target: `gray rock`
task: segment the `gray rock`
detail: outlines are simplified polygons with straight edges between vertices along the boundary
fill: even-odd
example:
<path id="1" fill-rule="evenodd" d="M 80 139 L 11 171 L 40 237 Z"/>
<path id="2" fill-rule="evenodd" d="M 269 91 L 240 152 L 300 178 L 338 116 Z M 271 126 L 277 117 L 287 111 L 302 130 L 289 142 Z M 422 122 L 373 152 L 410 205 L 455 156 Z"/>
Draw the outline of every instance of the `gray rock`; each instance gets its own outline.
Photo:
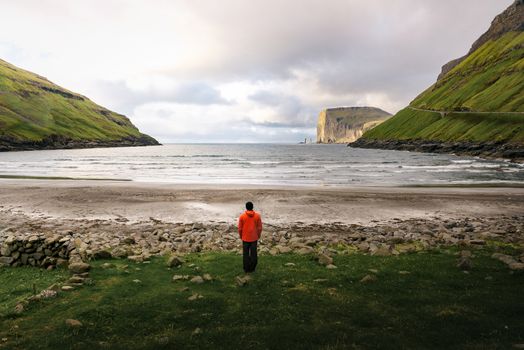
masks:
<path id="1" fill-rule="evenodd" d="M 319 264 L 326 266 L 333 264 L 333 258 L 325 254 L 321 253 L 319 255 L 318 253 L 317 259 Z"/>
<path id="2" fill-rule="evenodd" d="M 244 275 L 246 276 L 237 276 L 235 279 L 236 284 L 239 286 L 243 286 L 247 284 L 251 281 L 251 277 L 248 275 Z"/>
<path id="3" fill-rule="evenodd" d="M 12 257 L 8 257 L 2 256 L 4 257 L 0 257 L 0 264 L 7 265 L 9 265 L 14 262 L 15 259 Z"/>
<path id="4" fill-rule="evenodd" d="M 89 264 L 82 262 L 72 262 L 74 263 L 70 263 L 68 267 L 69 271 L 70 271 L 75 274 L 79 274 L 81 273 L 88 272 L 90 269 L 91 268 Z"/>
<path id="5" fill-rule="evenodd" d="M 166 265 L 169 267 L 176 267 L 181 266 L 184 262 L 184 260 L 178 256 L 174 255 L 171 255 L 167 260 Z"/>
<path id="6" fill-rule="evenodd" d="M 198 284 L 204 283 L 204 278 L 203 280 L 202 276 L 193 276 L 195 277 L 191 278 L 190 282 Z"/>
<path id="7" fill-rule="evenodd" d="M 66 319 L 65 322 L 66 325 L 72 328 L 78 328 L 83 326 L 83 324 L 79 321 L 75 319 Z"/>
<path id="8" fill-rule="evenodd" d="M 376 281 L 376 276 L 374 275 L 367 275 L 363 277 L 360 281 L 362 283 L 370 283 Z"/>
<path id="9" fill-rule="evenodd" d="M 338 267 L 332 264 L 328 264 L 326 267 L 326 268 L 331 270 L 335 269 L 339 268 Z"/>
<path id="10" fill-rule="evenodd" d="M 473 265 L 471 259 L 468 257 L 460 257 L 457 264 L 457 267 L 461 269 L 461 270 L 468 271 L 472 269 Z"/>

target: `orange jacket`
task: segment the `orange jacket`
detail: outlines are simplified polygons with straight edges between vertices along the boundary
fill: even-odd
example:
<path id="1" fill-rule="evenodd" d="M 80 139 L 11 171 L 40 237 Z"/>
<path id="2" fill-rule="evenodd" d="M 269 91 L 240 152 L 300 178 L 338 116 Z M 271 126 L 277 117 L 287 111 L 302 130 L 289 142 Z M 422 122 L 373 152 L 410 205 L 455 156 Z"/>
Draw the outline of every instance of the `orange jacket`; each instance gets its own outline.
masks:
<path id="1" fill-rule="evenodd" d="M 246 242 L 252 242 L 256 241 L 260 238 L 262 231 L 262 222 L 261 218 L 259 214 L 252 210 L 247 210 L 242 214 L 240 215 L 238 223 L 238 229 L 239 235 L 242 240 Z"/>

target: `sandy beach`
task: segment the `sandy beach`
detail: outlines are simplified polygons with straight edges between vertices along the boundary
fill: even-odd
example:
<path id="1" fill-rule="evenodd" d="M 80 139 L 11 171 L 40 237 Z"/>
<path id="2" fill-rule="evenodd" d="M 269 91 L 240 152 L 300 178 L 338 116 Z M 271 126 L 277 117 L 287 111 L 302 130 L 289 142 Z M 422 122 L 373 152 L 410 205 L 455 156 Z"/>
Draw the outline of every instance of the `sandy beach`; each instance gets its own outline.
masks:
<path id="1" fill-rule="evenodd" d="M 132 222 L 155 219 L 173 223 L 195 223 L 222 222 L 234 224 L 246 201 L 253 201 L 267 223 L 278 225 L 291 223 L 318 224 L 337 223 L 366 225 L 398 219 L 405 220 L 409 219 L 438 218 L 442 219 L 507 215 L 524 215 L 524 188 L 426 187 L 364 187 L 342 188 L 302 187 L 258 187 L 225 185 L 182 185 L 127 182 L 51 180 L 19 180 L 5 179 L 0 181 L 0 216 L 3 220 L 21 215 L 36 219 L 95 219 L 104 220 L 124 218 Z"/>

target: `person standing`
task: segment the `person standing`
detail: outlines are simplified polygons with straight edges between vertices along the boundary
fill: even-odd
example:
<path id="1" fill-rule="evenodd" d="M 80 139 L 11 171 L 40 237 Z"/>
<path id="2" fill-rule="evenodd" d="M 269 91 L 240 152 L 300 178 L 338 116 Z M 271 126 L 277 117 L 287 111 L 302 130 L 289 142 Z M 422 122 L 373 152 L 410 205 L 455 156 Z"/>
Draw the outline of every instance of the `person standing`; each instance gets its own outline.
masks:
<path id="1" fill-rule="evenodd" d="M 242 241 L 243 247 L 243 268 L 246 273 L 254 272 L 257 264 L 257 243 L 261 236 L 262 230 L 262 222 L 260 214 L 254 211 L 252 202 L 245 203 L 246 211 L 239 216 L 238 223 L 238 228 L 239 236 Z"/>

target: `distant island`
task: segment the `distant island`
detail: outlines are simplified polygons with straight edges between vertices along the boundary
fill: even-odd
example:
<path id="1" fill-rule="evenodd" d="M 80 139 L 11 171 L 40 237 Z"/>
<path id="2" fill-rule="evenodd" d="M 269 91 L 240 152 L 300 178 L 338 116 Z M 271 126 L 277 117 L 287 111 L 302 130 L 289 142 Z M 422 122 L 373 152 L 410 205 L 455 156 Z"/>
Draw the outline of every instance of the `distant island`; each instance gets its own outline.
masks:
<path id="1" fill-rule="evenodd" d="M 411 103 L 386 122 L 367 132 L 350 146 L 355 147 L 453 153 L 489 157 L 501 157 L 519 161 L 524 161 L 524 5 L 522 0 L 518 0 L 494 19 L 488 31 L 477 40 L 466 55 L 444 65 L 436 83 L 418 96 Z"/>
<path id="2" fill-rule="evenodd" d="M 78 148 L 134 146 L 159 145 L 158 141 L 148 135 L 141 133 L 131 122 L 127 117 L 109 110 L 94 103 L 84 96 L 72 92 L 54 84 L 45 78 L 0 60 L 0 151 Z"/>
<path id="3" fill-rule="evenodd" d="M 364 134 L 364 132 L 373 128 L 390 118 L 391 114 L 375 107 L 340 107 L 324 109 L 320 112 L 317 125 L 317 143 L 343 143 L 354 142 Z"/>

